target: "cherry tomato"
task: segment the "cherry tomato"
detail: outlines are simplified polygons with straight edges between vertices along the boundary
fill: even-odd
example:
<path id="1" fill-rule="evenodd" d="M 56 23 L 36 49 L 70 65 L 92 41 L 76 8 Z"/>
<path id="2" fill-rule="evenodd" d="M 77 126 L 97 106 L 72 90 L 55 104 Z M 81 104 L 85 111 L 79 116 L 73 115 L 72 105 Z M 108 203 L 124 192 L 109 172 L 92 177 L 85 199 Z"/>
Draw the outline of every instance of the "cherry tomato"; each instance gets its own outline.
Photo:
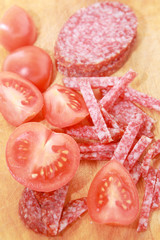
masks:
<path id="1" fill-rule="evenodd" d="M 53 67 L 52 61 L 49 55 L 44 51 L 38 47 L 34 46 L 27 46 L 16 50 L 9 55 L 7 57 L 4 62 L 2 69 L 4 71 L 9 71 L 14 72 L 20 75 L 24 78 L 30 81 L 39 88 L 40 91 L 43 91 L 47 89 L 50 84 L 52 79 Z"/>
<path id="2" fill-rule="evenodd" d="M 47 121 L 51 124 L 57 127 L 61 128 L 70 126 L 75 124 L 79 122 L 83 119 L 88 115 L 88 111 L 86 107 L 85 103 L 81 95 L 78 93 L 66 87 L 56 84 L 50 87 L 43 95 L 44 95 L 44 115 Z"/>
<path id="3" fill-rule="evenodd" d="M 88 200 L 87 198 L 88 206 L 88 210 L 91 217 L 93 221 L 100 223 L 112 224 L 123 225 L 128 225 L 132 223 L 136 218 L 138 214 L 139 210 L 139 202 L 138 193 L 135 185 L 131 177 L 128 172 L 119 162 L 115 160 L 111 160 L 97 173 L 91 184 L 88 194 Z"/>
<path id="4" fill-rule="evenodd" d="M 42 124 L 33 122 L 23 124 L 17 128 L 15 130 L 11 135 L 7 143 L 6 150 L 6 156 L 7 164 L 12 175 L 16 180 L 25 186 L 33 190 L 47 192 L 55 190 L 65 185 L 72 179 L 78 168 L 80 160 L 80 152 L 79 148 L 77 144 L 73 138 L 66 134 L 53 132 Z"/>
<path id="5" fill-rule="evenodd" d="M 12 51 L 20 47 L 33 44 L 37 38 L 37 34 L 35 26 L 32 20 L 29 15 L 25 12 L 25 10 L 17 6 L 13 6 L 7 10 L 4 15 L 0 21 L 0 42 L 8 51 Z"/>
<path id="6" fill-rule="evenodd" d="M 11 124 L 15 126 L 18 126 L 24 122 L 26 122 L 32 119 L 39 113 L 43 106 L 43 98 L 41 93 L 33 84 L 26 80 L 22 78 L 18 75 L 14 73 L 8 72 L 1 72 L 0 75 L 0 111 L 5 119 Z"/>

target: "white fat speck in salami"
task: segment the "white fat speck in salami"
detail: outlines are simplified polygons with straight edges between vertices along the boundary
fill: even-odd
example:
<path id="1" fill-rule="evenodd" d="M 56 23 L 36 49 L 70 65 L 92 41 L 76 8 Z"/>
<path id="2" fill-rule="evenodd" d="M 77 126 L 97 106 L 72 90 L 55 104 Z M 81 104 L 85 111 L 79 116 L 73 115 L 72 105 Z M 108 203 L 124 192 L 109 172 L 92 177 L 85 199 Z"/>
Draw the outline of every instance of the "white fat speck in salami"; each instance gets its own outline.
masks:
<path id="1" fill-rule="evenodd" d="M 160 169 L 158 169 L 157 176 L 156 175 L 156 180 L 154 192 L 152 205 L 152 209 L 155 209 L 159 207 L 160 205 Z"/>
<path id="2" fill-rule="evenodd" d="M 73 222 L 78 218 L 85 212 L 87 211 L 87 199 L 86 197 L 78 199 L 74 200 L 73 200 L 66 205 L 63 210 L 61 218 L 59 225 L 59 229 L 58 232 L 60 232 L 66 228 L 67 226 Z"/>
<path id="3" fill-rule="evenodd" d="M 98 71 L 107 65 L 107 63 L 111 64 L 110 71 L 112 68 L 112 61 L 119 56 L 123 55 L 126 51 L 133 41 L 136 35 L 137 25 L 137 20 L 135 15 L 131 9 L 127 6 L 123 4 L 116 2 L 105 2 L 101 3 L 97 3 L 86 8 L 81 9 L 71 16 L 62 29 L 59 34 L 55 47 L 55 57 L 59 65 L 66 68 L 70 68 L 75 72 L 73 76 L 76 76 L 76 69 L 80 70 L 84 69 L 84 74 L 88 72 L 92 75 L 92 72 Z"/>

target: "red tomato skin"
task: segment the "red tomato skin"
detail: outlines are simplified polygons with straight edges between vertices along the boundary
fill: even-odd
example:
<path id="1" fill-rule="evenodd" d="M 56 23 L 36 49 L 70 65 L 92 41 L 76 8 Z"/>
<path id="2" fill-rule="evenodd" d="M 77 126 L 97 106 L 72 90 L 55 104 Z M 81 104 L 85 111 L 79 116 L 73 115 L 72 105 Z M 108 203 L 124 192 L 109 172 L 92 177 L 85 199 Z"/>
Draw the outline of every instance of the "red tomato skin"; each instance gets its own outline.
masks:
<path id="1" fill-rule="evenodd" d="M 137 189 L 131 177 L 128 172 L 122 164 L 115 160 L 110 160 L 105 166 L 100 169 L 94 178 L 90 186 L 88 193 L 87 202 L 88 208 L 88 212 L 92 220 L 98 223 L 105 224 L 124 226 L 128 225 L 134 222 L 138 215 L 139 211 L 139 198 Z M 127 176 L 126 182 L 129 184 L 128 189 L 131 190 L 132 188 L 132 194 L 134 197 L 134 209 L 132 212 L 132 216 L 128 213 L 123 215 L 123 211 L 121 212 L 121 216 L 119 220 L 118 221 L 114 219 L 113 215 L 114 215 L 113 209 L 112 211 L 111 211 L 104 209 L 107 211 L 103 211 L 100 215 L 100 211 L 97 211 L 95 203 L 97 199 L 96 194 L 96 190 L 99 184 L 99 181 L 105 178 L 105 174 L 103 173 L 107 173 L 109 165 L 110 165 L 110 170 L 115 168 L 119 169 L 120 172 L 123 172 L 123 176 Z M 114 213 L 118 215 L 118 210 Z M 109 216 L 108 216 L 107 212 L 110 212 Z M 116 173 L 116 172 L 117 171 L 113 172 Z"/>
<path id="2" fill-rule="evenodd" d="M 43 107 L 43 98 L 41 92 L 30 82 L 25 79 L 22 78 L 18 75 L 14 73 L 10 72 L 1 72 L 0 75 L 0 111 L 3 116 L 7 122 L 16 127 L 20 125 L 25 122 L 27 122 L 34 118 L 42 109 Z M 25 108 L 24 104 L 23 107 L 19 107 L 14 104 L 15 103 L 10 102 L 10 104 L 7 103 L 11 97 L 11 92 L 7 95 L 5 95 L 3 88 L 3 81 L 7 80 L 12 87 L 15 83 L 21 84 L 26 87 L 28 91 L 32 91 L 33 94 L 34 92 L 35 101 L 31 107 L 32 108 Z M 19 90 L 17 90 L 17 93 L 19 93 Z M 24 90 L 20 90 L 21 92 Z"/>
<path id="3" fill-rule="evenodd" d="M 2 71 L 8 71 L 13 72 L 18 74 L 22 77 L 30 81 L 42 92 L 46 90 L 52 81 L 53 73 L 53 65 L 52 61 L 50 57 L 45 51 L 38 47 L 34 46 L 26 46 L 16 50 L 7 56 L 7 57 L 4 62 L 2 67 Z"/>
<path id="4" fill-rule="evenodd" d="M 67 134 L 59 133 L 52 132 L 49 128 L 40 123 L 32 122 L 28 122 L 30 123 L 25 123 L 15 129 L 13 133 L 9 137 L 6 147 L 6 160 L 8 168 L 13 178 L 21 184 L 33 190 L 43 192 L 48 192 L 53 191 L 60 188 L 70 182 L 73 177 L 78 169 L 80 161 L 80 151 L 78 145 L 74 139 Z M 47 180 L 29 178 L 29 170 L 33 167 L 32 164 L 36 166 L 36 161 L 32 160 L 32 156 L 37 156 L 38 152 L 34 147 L 36 146 L 41 152 L 41 147 L 43 147 L 43 143 L 47 143 L 48 145 L 48 141 L 53 134 L 55 138 L 53 145 L 58 141 L 58 143 L 65 141 L 64 142 L 67 147 L 68 151 L 71 151 L 70 156 L 70 165 L 66 165 L 66 169 L 69 169 L 69 173 L 66 171 L 66 175 L 62 173 L 58 176 L 52 180 L 53 179 L 45 179 Z M 21 139 L 21 136 L 27 136 L 27 133 L 33 133 L 32 137 L 26 140 L 31 143 L 31 151 L 34 149 L 33 155 L 32 154 L 25 160 L 18 160 L 18 157 L 15 156 L 19 150 L 18 148 L 15 148 L 15 143 Z M 43 163 L 43 151 L 39 156 L 39 163 L 40 167 Z M 48 161 L 48 154 L 47 159 Z"/>
<path id="5" fill-rule="evenodd" d="M 76 124 L 83 120 L 89 114 L 86 106 L 84 101 L 82 97 L 79 93 L 72 90 L 64 86 L 62 86 L 58 84 L 53 84 L 55 85 L 52 85 L 43 93 L 44 101 L 43 113 L 45 118 L 50 124 L 59 128 L 63 128 L 71 126 Z M 68 106 L 67 102 L 63 101 L 62 101 L 64 104 L 61 103 L 61 97 L 62 99 L 65 95 L 58 93 L 62 90 L 66 91 L 65 90 L 70 92 L 70 93 L 75 95 L 75 99 L 79 102 L 81 106 L 81 110 L 77 111 L 75 111 Z M 67 93 L 66 96 L 68 96 Z"/>
<path id="6" fill-rule="evenodd" d="M 28 14 L 25 10 L 15 5 L 8 9 L 5 13 L 0 21 L 0 42 L 3 46 L 5 48 L 9 51 L 12 51 L 20 47 L 28 45 L 32 45 L 36 40 L 37 36 L 37 32 L 34 24 L 32 20 Z"/>

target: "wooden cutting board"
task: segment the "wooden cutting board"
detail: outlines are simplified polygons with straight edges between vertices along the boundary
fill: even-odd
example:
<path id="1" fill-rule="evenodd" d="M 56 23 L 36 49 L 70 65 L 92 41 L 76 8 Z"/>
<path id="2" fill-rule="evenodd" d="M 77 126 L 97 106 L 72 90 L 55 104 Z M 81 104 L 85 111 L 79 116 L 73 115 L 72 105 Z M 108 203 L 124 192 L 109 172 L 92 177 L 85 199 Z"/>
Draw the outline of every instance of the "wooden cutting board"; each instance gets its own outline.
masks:
<path id="1" fill-rule="evenodd" d="M 120 76 L 130 68 L 134 69 L 139 74 L 132 84 L 134 88 L 155 97 L 160 98 L 160 9 L 160 0 L 141 0 L 137 1 L 129 0 L 121 0 L 121 2 L 127 4 L 133 9 L 137 16 L 139 22 L 137 41 L 131 55 L 126 63 L 115 75 Z M 8 8 L 14 4 L 23 7 L 32 17 L 37 27 L 39 33 L 36 45 L 46 50 L 53 59 L 53 51 L 55 41 L 61 28 L 67 19 L 77 10 L 98 1 L 95 0 L 44 0 L 0 0 L 0 18 Z M 0 167 L 0 240 L 42 240 L 51 239 L 28 230 L 21 221 L 18 215 L 18 202 L 24 187 L 15 181 L 11 176 L 7 168 L 5 160 L 5 148 L 7 140 L 14 128 L 5 121 L 0 114 L 0 154 L 1 158 Z M 92 222 L 88 214 L 83 215 L 80 220 L 71 225 L 60 235 L 53 239 L 57 240 L 61 239 L 66 240 L 108 240 L 106 239 L 115 240 L 152 240 L 160 240 L 160 210 L 151 213 L 148 230 L 143 233 L 137 233 L 136 229 L 138 221 L 128 227 L 115 227 L 104 225 L 100 225 Z M 91 163 L 87 162 L 82 162 L 78 171 L 72 181 L 69 190 L 67 200 L 78 198 L 83 196 L 87 196 L 89 186 L 95 174 L 105 163 L 103 162 L 95 162 Z M 157 140 L 160 136 L 160 114 L 147 111 L 157 122 L 155 132 Z M 1 66 L 8 53 L 0 45 L 0 64 Z M 143 181 L 138 184 L 139 197 L 141 203 L 144 191 Z M 60 83 L 62 76 L 58 73 L 55 81 Z"/>

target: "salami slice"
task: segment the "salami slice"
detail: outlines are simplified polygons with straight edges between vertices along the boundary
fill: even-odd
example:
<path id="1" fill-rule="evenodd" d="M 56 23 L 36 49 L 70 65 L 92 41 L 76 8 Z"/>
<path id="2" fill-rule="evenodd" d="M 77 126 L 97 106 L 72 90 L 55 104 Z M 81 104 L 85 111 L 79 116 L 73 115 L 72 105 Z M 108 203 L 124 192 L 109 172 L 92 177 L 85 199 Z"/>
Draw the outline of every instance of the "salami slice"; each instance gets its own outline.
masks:
<path id="1" fill-rule="evenodd" d="M 152 139 L 145 136 L 142 136 L 139 140 L 135 145 L 130 153 L 127 158 L 124 164 L 125 168 L 127 163 L 127 169 L 130 171 L 134 166 L 141 156 L 146 149 L 149 145 L 151 143 Z"/>
<path id="2" fill-rule="evenodd" d="M 105 107 L 106 111 L 107 109 L 111 109 L 114 104 L 118 98 L 123 92 L 128 84 L 136 77 L 136 73 L 132 70 L 131 70 L 125 74 L 110 90 L 111 91 L 107 92 L 105 96 L 100 100 L 99 104 L 104 107 Z"/>
<path id="3" fill-rule="evenodd" d="M 19 202 L 19 213 L 21 217 L 21 218 L 25 224 L 27 226 L 31 229 L 36 232 L 42 233 L 48 236 L 54 236 L 57 234 L 58 230 L 59 223 L 65 200 L 68 189 L 68 185 L 65 186 L 55 191 L 47 193 L 38 192 L 30 190 L 26 187 Z"/>
<path id="4" fill-rule="evenodd" d="M 129 88 L 124 91 L 124 99 L 127 100 L 137 103 L 143 106 L 144 107 L 148 108 L 153 110 L 160 111 L 160 100 L 149 96 L 147 94 L 140 92 L 138 92 L 138 91 L 134 89 Z"/>
<path id="5" fill-rule="evenodd" d="M 58 231 L 59 222 L 60 220 L 66 197 L 66 195 L 68 191 L 68 185 L 65 186 L 55 191 L 46 193 L 40 192 L 35 192 L 34 190 L 34 194 L 39 203 L 41 207 L 42 215 L 42 220 L 47 230 L 47 235 L 52 236 L 56 235 Z"/>
<path id="6" fill-rule="evenodd" d="M 93 126 L 84 126 L 80 127 L 77 127 L 67 128 L 65 131 L 67 134 L 71 136 L 80 140 L 88 139 L 93 140 L 99 140 L 96 128 Z M 122 129 L 112 128 L 108 128 L 109 131 L 113 141 L 115 142 L 119 141 L 122 136 L 124 132 Z"/>
<path id="7" fill-rule="evenodd" d="M 70 201 L 64 208 L 62 214 L 61 219 L 59 224 L 59 228 L 58 232 L 60 232 L 64 230 L 68 225 L 77 220 L 82 214 L 86 212 L 88 208 L 87 207 L 87 198 L 85 197 L 82 198 Z"/>
<path id="8" fill-rule="evenodd" d="M 87 77 L 64 77 L 62 80 L 65 86 L 72 89 L 80 91 L 79 85 L 79 81 L 84 80 L 88 80 L 93 90 L 94 89 L 98 88 L 101 89 L 107 89 L 108 87 L 112 87 L 122 78 L 120 77 Z M 104 94 L 105 96 L 105 93 Z"/>
<path id="9" fill-rule="evenodd" d="M 114 117 L 106 111 L 106 109 L 102 107 L 101 110 L 102 113 L 106 123 L 108 127 L 115 128 L 116 129 L 120 129 L 120 128 Z"/>
<path id="10" fill-rule="evenodd" d="M 132 169 L 130 170 L 130 174 L 135 184 L 137 184 L 141 176 L 141 163 L 140 162 L 136 162 L 136 163 Z"/>
<path id="11" fill-rule="evenodd" d="M 139 134 L 140 138 L 143 134 L 144 135 L 148 137 L 152 137 L 154 136 L 152 132 L 152 131 L 155 121 L 150 117 L 146 114 L 140 109 L 132 103 L 130 101 L 126 101 L 122 99 L 118 99 L 118 100 L 113 107 L 113 108 L 108 112 L 112 114 L 118 123 L 120 127 L 120 128 L 124 129 L 127 127 L 128 123 L 128 119 L 133 120 L 134 120 L 137 114 L 142 114 L 144 122 L 143 123 L 140 129 Z"/>
<path id="12" fill-rule="evenodd" d="M 132 146 L 139 131 L 140 127 L 143 122 L 143 120 L 142 115 L 137 115 L 135 119 L 130 121 L 116 149 L 114 153 L 114 158 L 122 164 L 123 164 Z"/>
<path id="13" fill-rule="evenodd" d="M 155 209 L 159 207 L 160 205 L 160 168 L 157 173 L 155 187 L 154 192 L 152 205 L 152 209 Z"/>
<path id="14" fill-rule="evenodd" d="M 69 66 L 65 67 L 64 65 L 57 61 L 57 67 L 60 72 L 65 76 L 74 77 L 74 76 L 81 77 L 81 76 L 90 77 L 98 76 L 100 77 L 109 76 L 115 72 L 124 64 L 128 57 L 134 44 L 136 37 L 137 36 L 134 36 L 133 41 L 129 45 L 126 50 L 121 52 L 117 57 L 110 61 L 105 65 L 102 65 L 99 69 L 96 65 L 94 66 L 98 68 L 90 68 L 92 69 L 85 68 L 85 64 L 83 69 L 79 64 L 78 66 L 74 65 L 76 66 L 71 65 L 69 68 Z"/>
<path id="15" fill-rule="evenodd" d="M 137 230 L 139 232 L 144 231 L 146 230 L 148 225 L 149 217 L 150 212 L 153 199 L 154 190 L 155 186 L 156 176 L 156 172 L 153 168 L 149 168 L 151 169 L 149 170 L 146 183 L 144 196 L 141 209 L 140 215 L 139 222 Z"/>
<path id="16" fill-rule="evenodd" d="M 91 76 L 93 72 L 99 72 L 100 69 L 102 74 L 105 70 L 105 66 L 109 64 L 111 65 L 109 68 L 111 72 L 113 63 L 115 59 L 118 61 L 119 56 L 123 56 L 123 55 L 130 47 L 132 42 L 136 35 L 137 25 L 137 20 L 134 14 L 130 8 L 120 3 L 106 2 L 94 4 L 86 8 L 81 9 L 71 17 L 69 19 L 60 32 L 55 46 L 55 58 L 57 61 L 59 66 L 68 69 L 72 70 L 73 76 L 76 76 L 77 70 L 79 75 L 83 76 L 81 73 L 87 74 Z"/>
<path id="17" fill-rule="evenodd" d="M 81 153 L 96 152 L 110 152 L 114 153 L 115 150 L 117 146 L 117 143 L 103 144 L 96 142 L 92 143 L 93 144 L 89 143 L 91 144 L 82 143 L 78 143 L 80 150 Z"/>
<path id="18" fill-rule="evenodd" d="M 150 148 L 146 154 L 143 159 L 142 166 L 142 170 L 141 168 L 143 178 L 146 179 L 150 166 L 151 162 L 154 157 L 160 153 L 160 140 L 158 140 L 152 144 Z"/>
<path id="19" fill-rule="evenodd" d="M 83 153 L 79 154 L 81 155 L 81 160 L 101 161 L 107 161 L 111 160 L 111 159 L 113 156 L 113 152 L 89 152 L 87 153 Z"/>
<path id="20" fill-rule="evenodd" d="M 25 188 L 22 194 L 21 198 L 19 202 L 19 214 L 22 220 L 25 224 L 28 227 L 34 231 L 34 232 L 46 234 L 47 232 L 47 230 L 42 220 L 42 211 L 40 206 L 32 190 Z"/>
<path id="21" fill-rule="evenodd" d="M 98 137 L 100 141 L 107 142 L 111 142 L 112 140 L 110 133 L 105 122 L 99 107 L 96 99 L 90 85 L 88 81 L 84 80 L 86 81 L 80 81 L 79 86 L 80 84 L 80 89 L 87 107 L 93 122 L 95 126 Z"/>

